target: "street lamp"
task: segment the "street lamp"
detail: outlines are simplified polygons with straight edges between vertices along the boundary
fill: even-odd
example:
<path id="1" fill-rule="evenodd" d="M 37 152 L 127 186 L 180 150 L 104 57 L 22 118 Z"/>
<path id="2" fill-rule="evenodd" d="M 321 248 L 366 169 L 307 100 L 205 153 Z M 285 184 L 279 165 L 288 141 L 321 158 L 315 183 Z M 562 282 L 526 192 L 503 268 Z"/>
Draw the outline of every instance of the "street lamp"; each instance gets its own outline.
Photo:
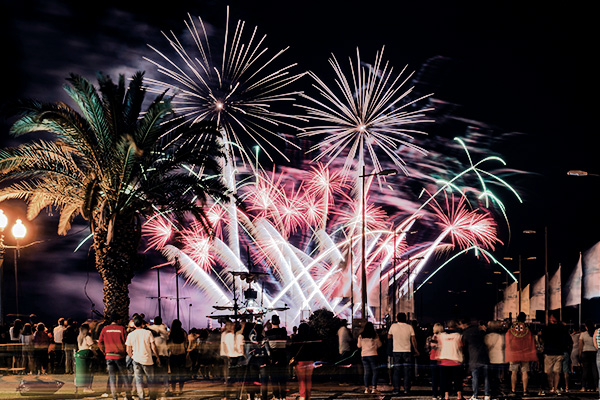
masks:
<path id="1" fill-rule="evenodd" d="M 4 242 L 4 230 L 8 224 L 8 220 L 2 209 L 0 209 L 0 325 L 4 325 L 4 288 L 4 270 L 3 265 L 5 249 Z"/>
<path id="2" fill-rule="evenodd" d="M 18 318 L 19 312 L 19 301 L 18 282 L 17 265 L 17 261 L 19 253 L 19 240 L 24 238 L 26 234 L 27 230 L 20 219 L 17 219 L 11 230 L 12 234 L 16 241 L 14 261 L 15 288 L 16 313 Z"/>
<path id="3" fill-rule="evenodd" d="M 358 176 L 362 179 L 361 191 L 362 211 L 362 222 L 361 245 L 362 258 L 361 263 L 361 317 L 365 322 L 367 319 L 367 293 L 366 270 L 366 245 L 365 241 L 366 237 L 366 204 L 365 181 L 365 177 L 376 176 L 384 176 L 395 175 L 398 171 L 395 169 L 386 169 L 376 172 L 367 175 L 365 171 L 365 166 L 363 163 L 362 170 L 362 175 Z"/>
<path id="4" fill-rule="evenodd" d="M 4 264 L 4 257 L 6 248 L 14 248 L 15 250 L 14 264 L 15 278 L 16 312 L 17 316 L 19 313 L 19 305 L 17 263 L 19 244 L 19 240 L 23 239 L 26 236 L 27 230 L 20 219 L 17 219 L 16 223 L 12 226 L 11 232 L 16 241 L 17 245 L 15 246 L 6 246 L 4 243 L 4 230 L 8 224 L 8 218 L 0 208 L 0 324 L 4 324 Z"/>
<path id="5" fill-rule="evenodd" d="M 586 172 L 588 171 L 578 170 L 569 170 L 567 173 L 567 175 L 572 176 L 600 176 L 600 174 L 590 173 Z"/>

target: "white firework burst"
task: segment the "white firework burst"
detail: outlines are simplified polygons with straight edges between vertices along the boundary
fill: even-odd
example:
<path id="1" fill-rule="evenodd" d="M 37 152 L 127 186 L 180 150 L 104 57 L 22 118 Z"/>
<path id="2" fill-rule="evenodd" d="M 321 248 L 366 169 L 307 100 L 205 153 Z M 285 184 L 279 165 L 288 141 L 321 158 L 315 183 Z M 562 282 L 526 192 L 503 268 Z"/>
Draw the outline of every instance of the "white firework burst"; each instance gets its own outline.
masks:
<path id="1" fill-rule="evenodd" d="M 327 158 L 334 160 L 346 149 L 347 153 L 343 171 L 348 174 L 356 157 L 359 156 L 359 166 L 364 164 L 364 150 L 368 151 L 372 164 L 373 170 L 382 170 L 378 155 L 378 149 L 382 151 L 401 169 L 406 173 L 405 163 L 400 156 L 399 148 L 405 146 L 425 154 L 425 150 L 411 142 L 414 133 L 426 134 L 414 128 L 415 124 L 432 121 L 426 118 L 425 113 L 431 109 L 413 109 L 413 105 L 427 96 L 409 100 L 409 95 L 414 88 L 404 88 L 413 74 L 405 74 L 406 66 L 397 76 L 387 61 L 383 62 L 383 49 L 376 53 L 375 61 L 372 66 L 363 64 L 357 47 L 356 65 L 350 58 L 350 79 L 346 76 L 340 64 L 333 54 L 329 61 L 336 75 L 335 81 L 337 89 L 328 87 L 315 73 L 309 72 L 314 81 L 313 87 L 317 89 L 319 96 L 302 95 L 313 105 L 298 105 L 306 110 L 309 119 L 319 121 L 319 125 L 308 128 L 298 136 L 324 136 L 324 139 L 311 147 L 309 152 L 321 151 L 312 159 L 317 161 Z"/>
<path id="2" fill-rule="evenodd" d="M 301 118 L 272 110 L 273 103 L 294 101 L 299 92 L 288 91 L 287 86 L 304 75 L 291 72 L 296 63 L 277 69 L 276 61 L 288 48 L 269 56 L 268 48 L 264 47 L 266 35 L 258 36 L 256 26 L 249 35 L 245 33 L 245 21 L 238 20 L 232 36 L 229 31 L 229 7 L 227 7 L 226 28 L 222 52 L 216 58 L 209 42 L 209 36 L 203 20 L 199 17 L 195 19 L 188 14 L 189 20 L 185 21 L 188 33 L 196 46 L 187 49 L 173 32 L 163 34 L 177 54 L 173 59 L 153 46 L 147 45 L 162 58 L 157 61 L 144 57 L 155 65 L 160 73 L 166 76 L 167 80 L 147 80 L 154 86 L 151 90 L 161 92 L 167 89 L 175 93 L 173 104 L 176 112 L 192 122 L 213 121 L 225 132 L 228 141 L 233 142 L 242 160 L 251 161 L 246 149 L 258 144 L 272 160 L 269 150 L 274 150 L 286 159 L 280 143 L 272 143 L 271 138 L 277 137 L 293 146 L 298 147 L 282 135 L 279 129 L 282 125 L 298 129 L 292 122 Z"/>

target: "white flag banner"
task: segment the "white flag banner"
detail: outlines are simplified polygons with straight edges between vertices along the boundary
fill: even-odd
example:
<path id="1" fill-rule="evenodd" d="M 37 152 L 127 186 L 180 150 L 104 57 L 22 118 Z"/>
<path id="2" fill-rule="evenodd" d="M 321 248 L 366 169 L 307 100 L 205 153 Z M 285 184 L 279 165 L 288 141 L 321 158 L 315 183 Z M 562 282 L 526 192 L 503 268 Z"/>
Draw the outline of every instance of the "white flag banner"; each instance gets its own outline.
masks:
<path id="1" fill-rule="evenodd" d="M 527 285 L 523 290 L 522 288 L 521 297 L 521 312 L 524 312 L 527 316 L 529 319 L 530 315 L 530 285 Z"/>
<path id="2" fill-rule="evenodd" d="M 600 242 L 599 242 L 584 253 L 582 265 L 583 265 L 583 295 L 585 299 L 589 299 L 597 297 L 600 297 Z"/>
<path id="3" fill-rule="evenodd" d="M 516 318 L 518 311 L 518 286 L 517 282 L 514 282 L 506 288 L 504 292 L 504 299 L 503 318 L 508 318 L 510 313 L 512 313 L 512 317 Z"/>
<path id="4" fill-rule="evenodd" d="M 543 276 L 533 283 L 530 289 L 530 311 L 532 315 L 538 310 L 545 310 L 545 276 Z"/>
<path id="5" fill-rule="evenodd" d="M 549 310 L 561 309 L 561 268 L 560 263 L 557 270 L 553 276 L 549 281 Z"/>
<path id="6" fill-rule="evenodd" d="M 582 256 L 580 252 L 579 260 L 575 268 L 572 272 L 565 285 L 565 306 L 575 306 L 581 304 L 582 288 Z"/>

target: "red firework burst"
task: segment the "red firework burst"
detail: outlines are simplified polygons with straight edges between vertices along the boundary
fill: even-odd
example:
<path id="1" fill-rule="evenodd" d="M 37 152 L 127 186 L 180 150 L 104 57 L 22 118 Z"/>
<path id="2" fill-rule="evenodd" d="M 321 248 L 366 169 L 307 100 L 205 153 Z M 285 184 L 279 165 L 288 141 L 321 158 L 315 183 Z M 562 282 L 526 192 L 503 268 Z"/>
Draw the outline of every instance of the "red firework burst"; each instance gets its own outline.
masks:
<path id="1" fill-rule="evenodd" d="M 465 198 L 461 196 L 457 202 L 453 194 L 450 198 L 446 195 L 445 198 L 445 208 L 442 208 L 439 203 L 435 200 L 431 203 L 433 209 L 439 220 L 437 223 L 445 230 L 449 232 L 453 245 L 457 246 L 462 249 L 475 245 L 487 249 L 493 250 L 496 242 L 502 243 L 497 236 L 496 222 L 488 212 L 477 209 L 473 210 L 468 210 Z"/>

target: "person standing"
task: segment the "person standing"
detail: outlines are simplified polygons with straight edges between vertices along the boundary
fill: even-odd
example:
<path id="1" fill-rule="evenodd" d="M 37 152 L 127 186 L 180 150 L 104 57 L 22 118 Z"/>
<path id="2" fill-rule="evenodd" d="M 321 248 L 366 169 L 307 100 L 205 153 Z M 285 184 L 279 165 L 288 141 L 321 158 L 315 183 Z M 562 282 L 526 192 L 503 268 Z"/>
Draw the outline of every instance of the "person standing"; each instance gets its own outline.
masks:
<path id="1" fill-rule="evenodd" d="M 338 347 L 338 360 L 336 364 L 338 365 L 337 372 L 338 380 L 342 386 L 350 383 L 350 373 L 352 361 L 352 335 L 347 326 L 349 322 L 345 319 L 340 321 L 340 325 L 337 331 Z"/>
<path id="2" fill-rule="evenodd" d="M 47 332 L 44 324 L 40 322 L 36 327 L 36 331 L 33 336 L 34 352 L 35 369 L 37 374 L 45 374 L 48 366 L 48 353 L 51 339 Z"/>
<path id="3" fill-rule="evenodd" d="M 65 318 L 59 318 L 57 326 L 53 330 L 54 350 L 54 360 L 56 364 L 52 366 L 53 371 L 58 373 L 58 370 L 62 370 L 65 364 L 65 356 L 63 346 L 63 335 L 65 328 Z"/>
<path id="4" fill-rule="evenodd" d="M 188 343 L 187 350 L 187 356 L 190 362 L 189 372 L 191 376 L 191 379 L 196 379 L 199 372 L 199 357 L 200 353 L 199 332 L 194 326 L 188 333 L 187 338 Z"/>
<path id="5" fill-rule="evenodd" d="M 77 351 L 75 356 L 82 361 L 75 364 L 76 369 L 78 363 L 81 370 L 76 370 L 75 381 L 75 391 L 77 392 L 77 387 L 84 387 L 83 393 L 93 393 L 92 387 L 93 379 L 91 368 L 91 364 L 93 356 L 92 347 L 95 343 L 90 334 L 90 326 L 86 323 L 82 323 L 79 329 L 79 333 L 77 337 Z"/>
<path id="6" fill-rule="evenodd" d="M 463 354 L 462 337 L 458 329 L 456 321 L 451 320 L 447 322 L 447 330 L 438 335 L 439 356 L 438 356 L 440 368 L 441 384 L 441 391 L 444 392 L 445 399 L 449 399 L 449 395 L 450 391 L 456 392 L 458 399 L 462 399 L 463 367 Z"/>
<path id="7" fill-rule="evenodd" d="M 155 316 L 153 324 L 149 325 L 148 327 L 153 333 L 155 345 L 158 353 L 158 357 L 160 360 L 160 367 L 156 366 L 154 372 L 156 385 L 162 387 L 162 389 L 156 388 L 160 391 L 161 389 L 163 393 L 167 394 L 169 390 L 169 377 L 168 373 L 169 363 L 169 350 L 167 342 L 168 338 L 168 331 L 167 327 L 163 322 L 161 316 Z"/>
<path id="8" fill-rule="evenodd" d="M 169 353 L 169 364 L 171 371 L 171 378 L 170 383 L 172 392 L 180 395 L 183 393 L 183 389 L 186 377 L 186 367 L 185 369 L 188 342 L 187 338 L 187 334 L 183 328 L 180 320 L 174 319 L 171 325 L 171 329 L 169 333 L 168 343 Z M 177 385 L 179 390 L 175 392 Z"/>
<path id="9" fill-rule="evenodd" d="M 154 366 L 153 355 L 156 357 L 157 365 L 160 366 L 160 359 L 154 342 L 154 338 L 152 332 L 144 328 L 144 322 L 142 318 L 138 317 L 134 319 L 135 329 L 128 335 L 125 343 L 126 345 L 127 353 L 131 358 L 133 362 L 134 374 L 137 393 L 139 400 L 144 400 L 144 378 L 145 376 L 149 389 L 149 395 L 150 399 L 155 399 L 157 391 L 154 379 Z"/>
<path id="10" fill-rule="evenodd" d="M 366 322 L 361 333 L 359 335 L 357 343 L 357 347 L 361 350 L 361 357 L 364 369 L 364 376 L 365 394 L 370 393 L 377 393 L 378 351 L 382 344 L 371 322 Z"/>
<path id="11" fill-rule="evenodd" d="M 551 315 L 549 319 L 549 325 L 543 328 L 541 337 L 544 348 L 544 369 L 547 376 L 551 394 L 555 394 L 560 395 L 558 388 L 560 378 L 560 374 L 563 370 L 563 364 L 564 354 L 569 352 L 569 348 L 571 343 L 571 339 L 566 327 L 559 323 L 555 316 Z"/>
<path id="12" fill-rule="evenodd" d="M 582 366 L 582 391 L 595 391 L 599 381 L 598 375 L 599 376 L 596 364 L 597 349 L 594 345 L 593 335 L 594 333 L 594 324 L 590 321 L 586 321 L 585 326 L 585 330 L 580 334 L 579 339 L 578 352 L 579 350 L 579 360 L 581 360 Z"/>
<path id="13" fill-rule="evenodd" d="M 472 379 L 473 395 L 471 400 L 477 400 L 479 393 L 479 385 L 482 378 L 484 385 L 484 395 L 485 400 L 490 400 L 490 389 L 488 369 L 489 361 L 489 355 L 484 340 L 485 331 L 481 330 L 478 325 L 472 324 L 466 319 L 461 319 L 458 326 L 463 330 L 462 335 L 462 342 L 468 361 L 468 366 L 471 373 Z"/>
<path id="14" fill-rule="evenodd" d="M 506 368 L 505 355 L 505 334 L 501 333 L 502 325 L 501 321 L 489 321 L 487 332 L 484 338 L 484 341 L 488 350 L 488 354 L 490 361 L 490 366 L 488 374 L 490 382 L 490 393 L 493 398 L 498 398 L 503 391 L 500 386 L 501 382 L 504 381 Z"/>
<path id="15" fill-rule="evenodd" d="M 528 383 L 528 373 L 530 369 L 530 362 L 538 360 L 534 335 L 525 323 L 526 319 L 526 314 L 521 312 L 517 317 L 517 321 L 509 328 L 505 335 L 505 361 L 509 363 L 509 370 L 511 373 L 511 390 L 513 394 L 516 393 L 516 389 L 518 378 L 518 372 L 521 371 L 523 389 L 523 393 L 527 393 Z"/>
<path id="16" fill-rule="evenodd" d="M 435 323 L 432 329 L 432 335 L 426 338 L 426 348 L 429 353 L 430 367 L 431 377 L 432 393 L 432 397 L 437 399 L 441 398 L 440 387 L 440 366 L 438 365 L 439 355 L 439 351 L 440 349 L 438 335 L 444 331 L 443 325 L 440 323 Z"/>
<path id="17" fill-rule="evenodd" d="M 400 369 L 402 368 L 404 373 L 403 378 L 404 394 L 409 394 L 411 386 L 411 369 L 413 357 L 413 349 L 416 356 L 420 355 L 417 349 L 416 335 L 412 325 L 406 323 L 407 319 L 405 313 L 397 313 L 397 323 L 392 324 L 388 332 L 388 338 L 393 341 L 392 347 L 393 351 L 393 379 L 394 393 L 398 395 L 400 384 Z"/>
<path id="18" fill-rule="evenodd" d="M 231 321 L 226 321 L 224 328 L 221 334 L 220 349 L 220 354 L 224 362 L 224 368 L 225 384 L 224 397 L 235 397 L 236 391 L 234 386 L 239 380 L 241 365 L 244 354 L 243 349 L 243 335 L 238 335 L 235 331 L 235 324 Z"/>
<path id="19" fill-rule="evenodd" d="M 117 372 L 119 375 L 119 381 L 125 389 L 127 399 L 131 400 L 131 380 L 125 362 L 127 352 L 125 343 L 126 343 L 127 332 L 125 327 L 120 324 L 120 319 L 116 314 L 109 317 L 109 324 L 104 327 L 100 334 L 98 343 L 99 349 L 105 354 L 105 360 L 109 377 L 108 380 L 111 393 L 113 400 L 117 400 Z"/>
<path id="20" fill-rule="evenodd" d="M 295 366 L 296 374 L 298 382 L 300 396 L 298 400 L 310 400 L 312 385 L 312 375 L 314 368 L 314 363 L 317 358 L 318 344 L 313 335 L 310 326 L 306 323 L 301 323 L 298 327 L 298 334 L 292 339 L 292 343 L 290 349 L 293 358 L 292 362 Z"/>
<path id="21" fill-rule="evenodd" d="M 65 374 L 72 374 L 74 371 L 74 361 L 75 353 L 77 349 L 77 338 L 78 334 L 77 327 L 77 323 L 70 318 L 65 321 L 65 329 L 63 332 L 63 345 L 65 364 Z"/>
<path id="22" fill-rule="evenodd" d="M 22 363 L 21 367 L 22 367 L 25 374 L 29 373 L 33 373 L 34 367 L 34 356 L 33 333 L 32 328 L 30 323 L 25 323 L 22 329 L 19 337 L 19 341 L 22 346 L 22 353 L 21 357 Z"/>
<path id="23" fill-rule="evenodd" d="M 286 396 L 288 367 L 287 353 L 286 350 L 288 341 L 288 337 L 286 328 L 280 326 L 280 317 L 274 314 L 271 318 L 271 328 L 266 330 L 265 334 L 268 344 L 270 354 L 269 359 L 269 375 L 271 380 L 273 396 L 277 400 L 285 400 Z"/>

